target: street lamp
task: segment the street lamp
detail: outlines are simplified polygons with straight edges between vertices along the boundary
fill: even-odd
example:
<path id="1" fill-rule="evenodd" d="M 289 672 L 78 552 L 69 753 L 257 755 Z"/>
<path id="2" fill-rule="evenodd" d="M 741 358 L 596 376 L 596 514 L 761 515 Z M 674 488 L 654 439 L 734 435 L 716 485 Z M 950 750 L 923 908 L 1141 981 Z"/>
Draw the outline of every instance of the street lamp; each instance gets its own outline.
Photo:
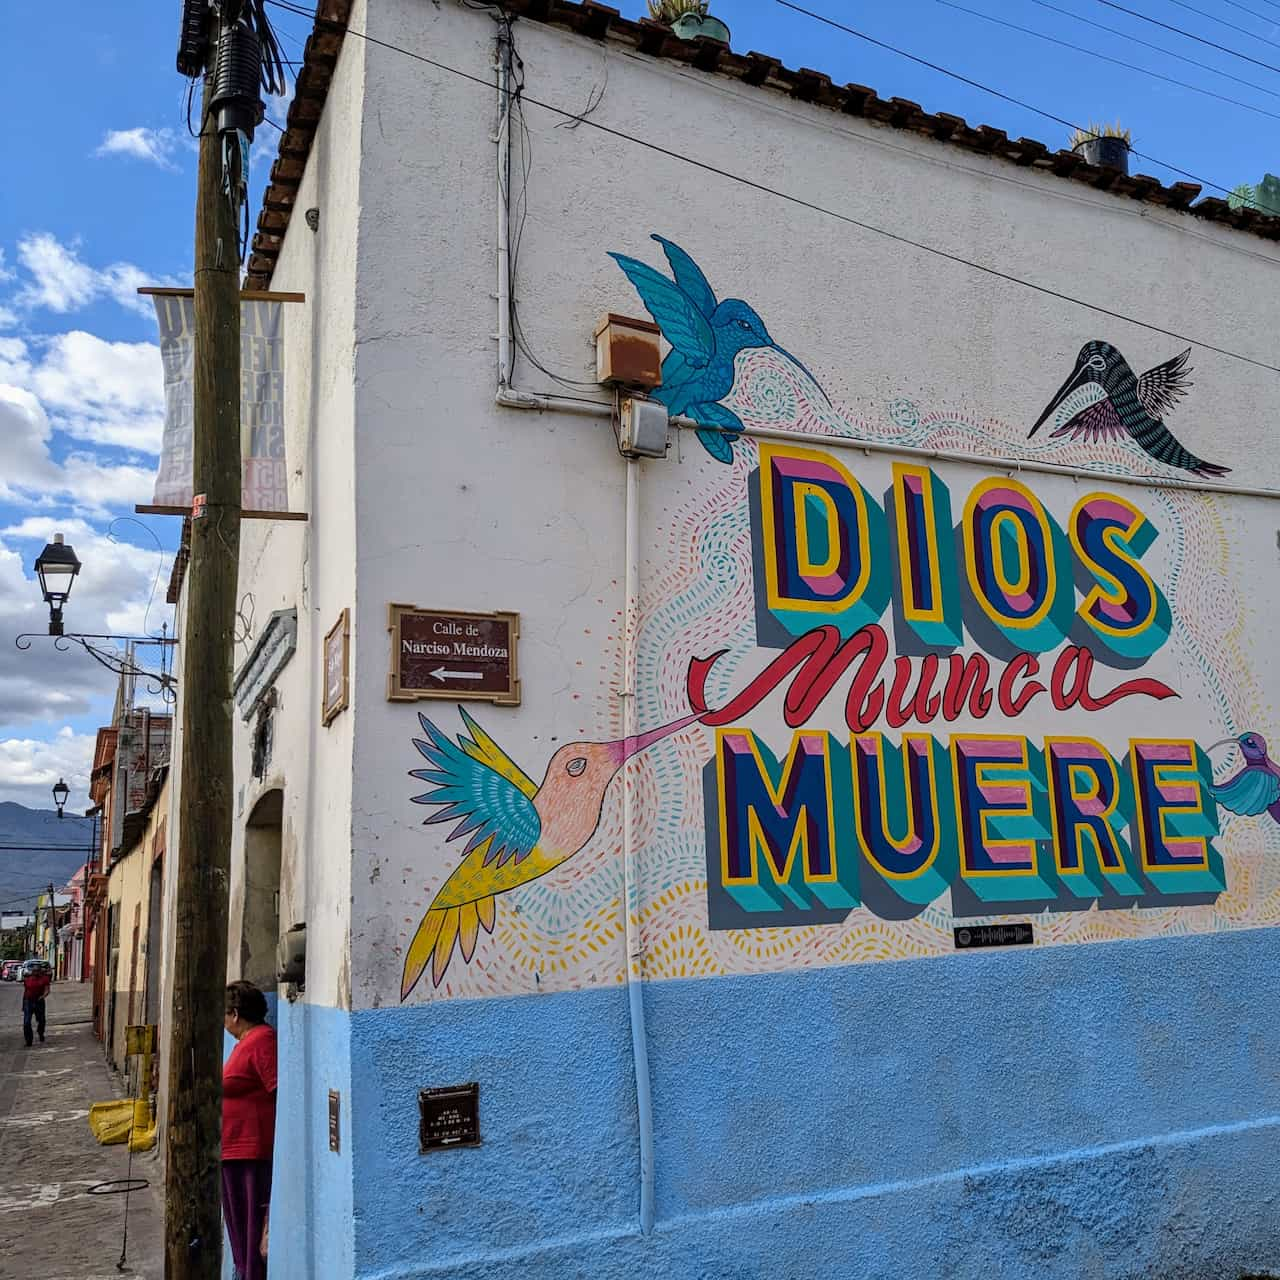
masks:
<path id="1" fill-rule="evenodd" d="M 46 545 L 35 563 L 35 569 L 40 581 L 43 597 L 50 609 L 49 634 L 54 637 L 63 635 L 62 608 L 69 596 L 74 579 L 81 567 L 72 547 L 65 543 L 62 533 L 55 533 L 52 542 Z"/>
<path id="2" fill-rule="evenodd" d="M 61 776 L 57 783 L 52 787 L 52 791 L 58 818 L 61 819 L 64 815 L 64 807 L 69 797 L 70 789 Z"/>
<path id="3" fill-rule="evenodd" d="M 48 632 L 56 649 L 65 650 L 72 643 L 78 644 L 96 661 L 116 674 L 144 678 L 153 693 L 159 693 L 168 701 L 173 701 L 177 681 L 167 670 L 167 655 L 177 642 L 166 634 L 133 636 L 96 633 L 64 633 L 63 608 L 70 594 L 73 583 L 82 566 L 71 546 L 65 542 L 62 533 L 56 533 L 37 558 L 35 566 L 44 599 L 50 610 Z M 153 646 L 161 648 L 161 671 L 145 671 L 134 663 L 135 648 Z M 23 633 L 15 638 L 15 646 L 22 651 L 29 650 L 36 633 Z M 127 645 L 125 655 L 96 643 L 106 641 Z"/>

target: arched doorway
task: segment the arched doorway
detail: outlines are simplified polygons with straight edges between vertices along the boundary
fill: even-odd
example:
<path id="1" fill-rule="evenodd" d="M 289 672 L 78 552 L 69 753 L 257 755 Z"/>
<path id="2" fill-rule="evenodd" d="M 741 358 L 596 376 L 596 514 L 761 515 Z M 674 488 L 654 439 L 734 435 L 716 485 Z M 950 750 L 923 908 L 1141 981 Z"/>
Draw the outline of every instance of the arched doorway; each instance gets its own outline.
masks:
<path id="1" fill-rule="evenodd" d="M 283 791 L 277 788 L 265 793 L 254 806 L 246 824 L 244 851 L 244 902 L 240 954 L 240 976 L 266 990 L 274 989 L 279 931 L 279 908 L 281 873 L 281 844 L 283 809 Z"/>

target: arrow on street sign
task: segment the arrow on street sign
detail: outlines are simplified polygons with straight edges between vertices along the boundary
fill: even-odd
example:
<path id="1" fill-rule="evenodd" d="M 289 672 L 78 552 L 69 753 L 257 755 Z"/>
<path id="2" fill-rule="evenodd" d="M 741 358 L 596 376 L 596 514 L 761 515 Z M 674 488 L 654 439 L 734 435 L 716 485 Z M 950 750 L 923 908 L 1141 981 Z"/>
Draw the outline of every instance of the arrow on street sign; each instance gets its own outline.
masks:
<path id="1" fill-rule="evenodd" d="M 443 680 L 458 679 L 479 681 L 483 679 L 483 673 L 450 670 L 442 666 L 432 670 L 429 674 L 436 679 Z"/>

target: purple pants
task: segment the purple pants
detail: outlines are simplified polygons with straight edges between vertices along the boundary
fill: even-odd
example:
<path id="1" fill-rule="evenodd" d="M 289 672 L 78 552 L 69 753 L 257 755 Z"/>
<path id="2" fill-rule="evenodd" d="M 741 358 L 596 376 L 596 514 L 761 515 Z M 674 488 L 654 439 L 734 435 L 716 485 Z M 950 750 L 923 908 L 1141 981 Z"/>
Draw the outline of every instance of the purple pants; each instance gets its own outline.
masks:
<path id="1" fill-rule="evenodd" d="M 223 1217 L 237 1277 L 241 1280 L 266 1280 L 267 1266 L 259 1251 L 270 1200 L 272 1166 L 270 1160 L 224 1160 L 221 1164 Z"/>

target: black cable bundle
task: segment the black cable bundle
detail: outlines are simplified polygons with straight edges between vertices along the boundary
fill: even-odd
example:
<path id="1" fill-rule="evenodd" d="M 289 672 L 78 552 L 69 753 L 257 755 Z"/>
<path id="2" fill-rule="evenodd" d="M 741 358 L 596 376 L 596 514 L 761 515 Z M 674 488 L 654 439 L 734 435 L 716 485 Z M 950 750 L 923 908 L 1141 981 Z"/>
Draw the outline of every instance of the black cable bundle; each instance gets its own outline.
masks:
<path id="1" fill-rule="evenodd" d="M 188 77 L 195 77 L 204 69 L 209 47 L 209 35 L 210 15 L 208 0 L 183 0 L 183 6 L 176 64 L 179 74 Z"/>
<path id="2" fill-rule="evenodd" d="M 279 95 L 285 92 L 287 83 L 284 62 L 278 40 L 266 12 L 266 0 L 248 0 L 246 7 L 258 37 L 261 49 L 261 81 L 263 90 L 269 95 Z"/>

